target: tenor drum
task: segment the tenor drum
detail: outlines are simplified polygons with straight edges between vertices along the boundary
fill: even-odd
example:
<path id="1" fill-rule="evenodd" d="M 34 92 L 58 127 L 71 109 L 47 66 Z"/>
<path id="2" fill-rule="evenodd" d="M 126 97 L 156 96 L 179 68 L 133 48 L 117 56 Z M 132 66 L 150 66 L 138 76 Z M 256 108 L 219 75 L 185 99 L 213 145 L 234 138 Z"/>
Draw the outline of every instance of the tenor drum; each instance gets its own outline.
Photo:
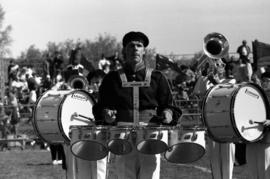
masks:
<path id="1" fill-rule="evenodd" d="M 90 94 L 82 90 L 63 90 L 59 91 L 53 90 L 49 90 L 42 95 L 38 100 L 35 107 L 34 114 L 33 126 L 37 133 L 40 138 L 49 143 L 61 143 L 70 141 L 69 135 L 69 130 L 70 126 L 78 125 L 80 126 L 84 125 L 88 125 L 92 123 L 89 119 L 94 119 L 92 108 L 95 102 Z M 84 117 L 79 117 L 83 115 Z M 87 119 L 85 119 L 86 115 Z"/>
<path id="2" fill-rule="evenodd" d="M 136 130 L 136 147 L 138 151 L 144 154 L 159 154 L 165 152 L 168 148 L 168 130 L 166 127 L 162 127 L 158 126 L 157 127 L 153 126 L 141 126 L 143 127 L 138 127 Z"/>
<path id="3" fill-rule="evenodd" d="M 169 138 L 168 143 L 169 147 L 167 151 L 164 154 L 165 159 L 170 162 L 175 163 L 188 163 L 196 161 L 203 157 L 205 153 L 205 131 L 201 129 L 192 128 L 188 129 L 183 129 L 178 127 L 174 127 L 169 130 Z"/>
<path id="4" fill-rule="evenodd" d="M 73 155 L 70 149 L 70 146 L 65 144 L 64 147 L 66 159 L 66 179 L 87 179 L 106 178 L 106 174 L 107 158 L 101 159 L 103 160 L 93 161 L 89 161 L 81 159 Z"/>
<path id="5" fill-rule="evenodd" d="M 73 126 L 70 128 L 71 142 L 71 152 L 77 157 L 81 159 L 90 161 L 94 161 L 102 159 L 107 156 L 108 152 L 107 143 L 109 132 L 109 127 L 105 126 Z"/>
<path id="6" fill-rule="evenodd" d="M 263 135 L 263 130 L 264 128 L 262 124 L 267 118 L 267 106 L 269 106 L 266 96 L 262 89 L 258 86 L 254 84 L 248 83 L 244 83 L 240 84 L 219 84 L 209 89 L 204 100 L 202 109 L 203 113 L 203 119 L 208 131 L 209 136 L 214 140 L 218 142 L 253 142 L 257 141 L 261 139 Z"/>
<path id="7" fill-rule="evenodd" d="M 108 144 L 108 148 L 113 154 L 120 155 L 124 155 L 130 153 L 132 150 L 132 138 L 134 138 L 134 133 L 133 129 L 135 129 L 131 126 L 115 126 L 110 128 L 110 135 Z"/>

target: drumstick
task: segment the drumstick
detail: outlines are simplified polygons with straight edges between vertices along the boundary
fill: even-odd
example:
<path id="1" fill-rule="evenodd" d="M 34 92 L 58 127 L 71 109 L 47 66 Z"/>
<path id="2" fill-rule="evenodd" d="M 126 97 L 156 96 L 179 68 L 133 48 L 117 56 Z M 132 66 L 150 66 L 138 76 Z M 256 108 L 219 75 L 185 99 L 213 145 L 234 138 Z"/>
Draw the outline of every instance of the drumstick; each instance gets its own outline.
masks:
<path id="1" fill-rule="evenodd" d="M 94 124 L 90 121 L 77 118 L 73 118 L 72 120 L 75 120 L 83 122 L 90 124 Z"/>
<path id="2" fill-rule="evenodd" d="M 94 122 L 94 119 L 83 115 L 79 114 L 75 112 L 74 115 L 75 116 L 77 117 L 78 116 L 86 119 L 92 121 L 90 122 Z"/>
<path id="3" fill-rule="evenodd" d="M 262 125 L 266 122 L 264 121 L 257 121 L 249 120 L 250 125 L 251 124 L 255 124 L 254 123 L 256 124 L 261 124 Z"/>

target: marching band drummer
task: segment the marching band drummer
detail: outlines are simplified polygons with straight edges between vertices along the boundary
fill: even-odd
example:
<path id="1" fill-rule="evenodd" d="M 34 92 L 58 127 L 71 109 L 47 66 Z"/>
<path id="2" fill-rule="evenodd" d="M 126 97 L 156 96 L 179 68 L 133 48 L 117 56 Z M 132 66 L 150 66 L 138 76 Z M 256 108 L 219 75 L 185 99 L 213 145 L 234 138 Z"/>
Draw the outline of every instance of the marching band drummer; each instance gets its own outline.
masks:
<path id="1" fill-rule="evenodd" d="M 251 179 L 269 179 L 270 177 L 270 132 L 269 134 L 270 120 L 268 119 L 262 124 L 264 125 L 266 129 L 266 133 L 264 137 L 261 141 L 253 143 L 248 143 L 246 146 L 246 155 L 248 174 L 248 178 Z"/>
<path id="2" fill-rule="evenodd" d="M 265 134 L 264 138 L 260 141 L 254 143 L 250 143 L 246 144 L 246 155 L 248 174 L 248 178 L 251 179 L 269 179 L 270 177 L 270 131 L 269 133 L 270 125 L 270 121 L 269 116 L 266 117 L 268 118 L 263 124 L 265 128 Z M 261 76 L 262 83 L 264 83 L 262 86 L 265 91 L 270 91 L 269 87 L 270 87 L 269 83 L 270 75 L 269 70 L 270 72 L 270 68 L 268 68 L 266 72 L 264 72 Z M 268 101 L 270 100 L 269 92 L 265 94 L 268 96 Z M 268 103 L 267 108 L 268 111 L 269 109 L 270 111 L 270 107 Z M 267 115 L 269 115 L 269 111 L 267 113 Z"/>
<path id="3" fill-rule="evenodd" d="M 210 138 L 209 137 L 208 143 L 210 159 L 211 168 L 212 172 L 212 178 L 215 179 L 232 179 L 234 162 L 235 148 L 235 147 L 234 143 L 220 143 L 216 142 Z M 215 67 L 211 66 L 209 66 L 202 71 L 202 75 L 198 80 L 194 88 L 194 89 L 193 93 L 199 95 L 202 99 L 206 93 L 206 92 L 211 86 L 222 83 L 230 83 L 234 84 L 236 79 L 224 77 L 224 64 L 221 59 L 210 59 L 215 61 Z"/>
<path id="4" fill-rule="evenodd" d="M 69 145 L 65 145 L 65 150 L 67 157 L 67 164 L 66 168 L 67 172 L 67 179 L 82 178 L 101 179 L 105 179 L 106 177 L 107 163 L 107 157 L 104 158 L 96 161 L 88 161 L 77 158 L 70 152 L 70 147 Z M 81 49 L 79 46 L 71 51 L 71 53 L 69 61 L 70 64 L 66 67 L 65 74 L 65 81 L 68 82 L 69 78 L 71 78 L 73 74 L 74 75 L 84 76 L 83 74 L 84 70 L 84 66 L 80 63 L 82 58 L 82 54 Z M 94 78 L 99 77 L 103 78 L 103 75 L 99 76 L 95 71 L 93 75 L 88 79 L 94 83 Z M 71 86 L 67 86 L 68 89 Z M 75 177 L 72 175 L 76 175 Z"/>
<path id="5" fill-rule="evenodd" d="M 167 80 L 159 71 L 153 70 L 152 73 L 146 68 L 144 58 L 149 41 L 148 37 L 144 33 L 131 31 L 123 37 L 122 43 L 123 47 L 122 51 L 124 62 L 123 70 L 109 72 L 104 78 L 100 87 L 98 104 L 94 108 L 95 118 L 101 119 L 105 123 L 114 123 L 118 125 L 133 125 L 135 120 L 132 114 L 134 111 L 133 105 L 134 100 L 133 89 L 132 87 L 126 87 L 122 86 L 124 79 L 128 82 L 136 81 L 137 82 L 147 79 L 151 82 L 149 87 L 139 87 L 139 114 L 150 112 L 147 118 L 145 114 L 139 118 L 139 123 L 143 122 L 148 123 L 153 115 L 164 116 L 164 121 L 159 121 L 169 124 L 171 123 L 180 116 L 180 111 L 178 112 L 173 106 L 173 100 L 170 88 Z M 129 154 L 123 155 L 116 155 L 115 164 L 116 173 L 118 179 L 158 179 L 160 175 L 160 154 L 156 155 L 146 155 L 138 152 L 133 144 L 133 150 Z"/>

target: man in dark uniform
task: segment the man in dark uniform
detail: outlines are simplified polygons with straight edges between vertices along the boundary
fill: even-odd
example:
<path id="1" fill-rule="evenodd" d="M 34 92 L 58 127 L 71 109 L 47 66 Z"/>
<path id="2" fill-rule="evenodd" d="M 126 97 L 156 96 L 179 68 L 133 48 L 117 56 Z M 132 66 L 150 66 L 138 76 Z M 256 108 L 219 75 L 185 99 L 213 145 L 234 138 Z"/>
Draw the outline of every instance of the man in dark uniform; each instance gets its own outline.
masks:
<path id="1" fill-rule="evenodd" d="M 149 70 L 145 65 L 144 57 L 146 52 L 145 49 L 149 43 L 148 37 L 144 34 L 140 32 L 132 32 L 134 31 L 128 33 L 124 36 L 122 41 L 124 62 L 123 69 L 118 71 L 112 71 L 104 77 L 99 90 L 99 98 L 97 106 L 94 107 L 95 118 L 102 121 L 102 123 L 106 123 L 118 125 L 138 125 L 148 124 L 153 116 L 163 116 L 156 122 L 170 124 L 175 123 L 174 119 L 178 119 L 180 113 L 173 106 L 173 101 L 171 91 L 168 82 L 161 72 L 154 70 Z M 130 179 L 143 178 L 159 178 L 160 168 L 160 155 L 146 155 L 138 152 L 134 147 L 131 153 L 124 155 L 117 155 L 115 165 L 117 178 L 121 179 L 132 178 Z M 148 86 L 140 86 L 138 89 L 138 106 L 134 105 L 135 98 L 134 97 L 134 87 L 126 87 L 122 84 L 127 84 L 135 81 L 136 83 L 145 82 L 149 84 Z M 138 111 L 138 119 L 136 116 Z"/>

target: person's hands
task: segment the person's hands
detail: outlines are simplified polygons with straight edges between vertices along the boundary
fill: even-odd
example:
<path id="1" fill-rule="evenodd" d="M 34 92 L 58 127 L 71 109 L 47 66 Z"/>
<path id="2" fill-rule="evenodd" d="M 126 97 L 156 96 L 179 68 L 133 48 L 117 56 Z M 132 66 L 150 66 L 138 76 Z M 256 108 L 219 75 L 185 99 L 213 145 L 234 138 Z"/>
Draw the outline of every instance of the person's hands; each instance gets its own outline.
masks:
<path id="1" fill-rule="evenodd" d="M 268 118 L 263 124 L 265 127 L 269 127 L 270 125 L 270 120 Z"/>
<path id="2" fill-rule="evenodd" d="M 173 112 L 169 109 L 165 109 L 162 114 L 162 115 L 164 118 L 163 123 L 168 124 L 172 122 L 173 118 Z"/>
<path id="3" fill-rule="evenodd" d="M 104 109 L 103 111 L 104 117 L 105 122 L 109 123 L 109 124 L 114 122 L 116 119 L 116 115 L 117 111 L 115 110 L 108 109 Z"/>

